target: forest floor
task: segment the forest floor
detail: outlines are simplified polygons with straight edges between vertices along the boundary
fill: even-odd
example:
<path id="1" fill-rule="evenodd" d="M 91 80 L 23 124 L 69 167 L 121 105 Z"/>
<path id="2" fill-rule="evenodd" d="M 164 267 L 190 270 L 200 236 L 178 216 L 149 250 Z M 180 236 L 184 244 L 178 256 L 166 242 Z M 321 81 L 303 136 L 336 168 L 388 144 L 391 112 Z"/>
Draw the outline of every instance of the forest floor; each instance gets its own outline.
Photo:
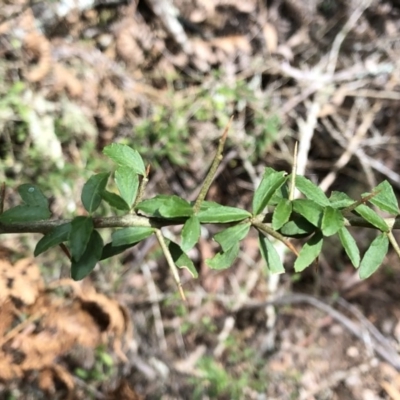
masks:
<path id="1" fill-rule="evenodd" d="M 82 211 L 79 194 L 86 179 L 104 166 L 103 147 L 113 141 L 132 145 L 152 167 L 146 197 L 172 193 L 193 201 L 216 152 L 216 143 L 230 117 L 234 116 L 223 161 L 207 198 L 223 204 L 249 209 L 253 192 L 266 166 L 291 171 L 295 141 L 299 142 L 297 172 L 315 181 L 324 191 L 341 190 L 356 198 L 387 178 L 399 195 L 400 185 L 400 3 L 396 0 L 311 0 L 247 0 L 163 0 L 70 2 L 0 0 L 0 181 L 6 182 L 6 207 L 16 205 L 16 186 L 26 182 L 36 182 L 51 199 L 52 218 L 69 218 Z M 0 399 L 275 399 L 400 400 L 400 261 L 390 251 L 379 271 L 362 282 L 337 241 L 325 245 L 318 267 L 295 274 L 292 255 L 285 256 L 286 275 L 269 276 L 259 254 L 257 236 L 245 239 L 237 263 L 225 271 L 212 271 L 203 262 L 217 251 L 210 226 L 191 255 L 201 276 L 195 280 L 183 272 L 181 277 L 188 302 L 183 304 L 157 244 L 150 239 L 114 260 L 102 263 L 81 284 L 68 279 L 68 261 L 55 250 L 31 259 L 38 235 L 2 235 L 0 262 Z M 363 253 L 376 235 L 370 229 L 352 230 Z"/>

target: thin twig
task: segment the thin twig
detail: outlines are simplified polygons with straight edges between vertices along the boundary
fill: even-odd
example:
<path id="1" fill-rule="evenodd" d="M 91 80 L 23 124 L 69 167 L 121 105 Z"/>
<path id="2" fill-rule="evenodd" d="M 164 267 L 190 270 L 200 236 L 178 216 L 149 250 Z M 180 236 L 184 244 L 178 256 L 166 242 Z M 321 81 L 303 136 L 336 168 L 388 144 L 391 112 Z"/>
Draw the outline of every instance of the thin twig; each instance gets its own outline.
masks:
<path id="1" fill-rule="evenodd" d="M 297 166 L 298 146 L 298 141 L 295 141 L 295 145 L 293 155 L 293 162 L 291 178 L 290 183 L 289 199 L 290 201 L 294 200 L 295 196 L 295 186 L 297 170 Z"/>
<path id="2" fill-rule="evenodd" d="M 26 319 L 17 325 L 9 331 L 1 338 L 0 339 L 0 348 L 6 343 L 12 339 L 16 336 L 24 329 L 32 323 L 33 323 L 40 318 L 41 318 L 44 312 L 43 311 L 39 311 L 39 312 L 30 316 Z"/>
<path id="3" fill-rule="evenodd" d="M 380 191 L 381 190 L 378 190 L 366 196 L 362 197 L 361 198 L 342 210 L 343 215 L 344 214 L 349 213 L 356 209 L 359 206 L 363 204 L 366 204 L 369 200 L 377 195 Z"/>
<path id="4" fill-rule="evenodd" d="M 350 90 L 345 92 L 345 95 L 350 97 L 366 97 L 387 100 L 400 100 L 400 93 L 396 91 L 392 91 L 386 90 L 381 91 L 370 89 L 360 89 L 356 90 Z"/>
<path id="5" fill-rule="evenodd" d="M 400 249 L 398 244 L 391 230 L 390 230 L 387 235 L 389 240 L 392 245 L 392 246 L 399 258 L 400 258 Z"/>
<path id="6" fill-rule="evenodd" d="M 329 96 L 327 92 L 321 90 L 315 94 L 314 101 L 308 105 L 308 109 L 307 120 L 305 121 L 300 118 L 297 121 L 299 129 L 299 146 L 297 162 L 297 175 L 304 175 L 306 171 L 306 167 L 308 162 L 308 155 L 310 150 L 312 138 L 313 138 L 316 126 L 317 126 L 318 118 L 322 105 L 327 102 Z"/>
<path id="7" fill-rule="evenodd" d="M 168 220 L 164 221 L 159 218 L 154 218 L 129 214 L 122 216 L 103 217 L 94 218 L 94 229 L 109 228 L 136 227 L 150 227 L 159 229 L 165 226 L 178 225 L 185 223 L 181 220 Z M 71 219 L 66 219 L 62 220 L 51 220 L 33 221 L 21 223 L 0 223 L 0 234 L 40 233 L 45 234 L 52 231 L 54 228 L 72 221 Z M 374 226 L 362 218 L 355 216 L 346 216 L 344 223 L 348 226 L 376 229 Z M 285 238 L 281 235 L 277 236 L 275 231 L 269 229 L 263 224 L 272 222 L 272 213 L 267 213 L 264 217 L 262 226 L 265 231 L 278 239 Z M 391 229 L 400 229 L 400 217 L 394 218 L 383 218 Z"/>
<path id="8" fill-rule="evenodd" d="M 200 209 L 201 205 L 204 200 L 213 181 L 218 167 L 222 160 L 223 156 L 222 154 L 227 136 L 229 130 L 233 119 L 233 117 L 231 117 L 219 141 L 219 143 L 215 157 L 208 173 L 204 181 L 201 189 L 194 206 L 194 213 L 197 213 Z"/>
<path id="9" fill-rule="evenodd" d="M 248 310 L 263 307 L 270 305 L 278 306 L 299 303 L 307 303 L 329 314 L 333 318 L 344 326 L 348 331 L 361 340 L 363 340 L 363 334 L 360 330 L 359 326 L 331 306 L 320 300 L 312 296 L 304 294 L 290 294 L 265 302 L 254 302 L 247 305 L 242 309 Z M 384 344 L 373 338 L 372 345 L 374 350 L 378 354 L 386 361 L 398 370 L 400 370 L 400 356 L 392 346 L 388 347 L 386 343 Z"/>
<path id="10" fill-rule="evenodd" d="M 173 260 L 172 256 L 164 239 L 164 237 L 161 231 L 162 230 L 156 229 L 155 234 L 157 238 L 161 248 L 169 266 L 174 279 L 178 287 L 179 292 L 181 296 L 182 300 L 186 301 L 186 299 L 182 286 L 177 268 Z"/>
<path id="11" fill-rule="evenodd" d="M 150 165 L 148 165 L 146 169 L 145 175 L 143 177 L 140 184 L 137 196 L 132 207 L 132 210 L 134 210 L 137 205 L 142 199 L 144 195 L 145 190 L 148 182 L 148 176 L 150 172 Z"/>
<path id="12" fill-rule="evenodd" d="M 369 332 L 377 341 L 383 344 L 389 348 L 392 346 L 390 342 L 362 313 L 358 308 L 341 297 L 338 297 L 335 301 L 341 306 L 351 312 Z"/>
<path id="13" fill-rule="evenodd" d="M 299 255 L 299 254 L 294 246 L 282 235 L 267 225 L 261 222 L 254 219 L 251 224 L 264 234 L 269 235 L 273 237 L 281 242 L 288 248 L 297 256 Z"/>
<path id="14" fill-rule="evenodd" d="M 350 31 L 355 25 L 364 12 L 369 6 L 371 2 L 370 0 L 363 0 L 359 2 L 358 6 L 352 13 L 349 18 L 344 25 L 341 30 L 336 36 L 333 42 L 331 50 L 328 58 L 327 73 L 333 77 L 336 67 L 339 54 L 340 48 L 343 42 L 347 35 Z"/>
<path id="15" fill-rule="evenodd" d="M 382 104 L 378 101 L 367 114 L 363 116 L 363 120 L 361 124 L 357 130 L 355 134 L 347 144 L 346 150 L 336 162 L 333 168 L 333 171 L 328 174 L 319 185 L 322 190 L 325 191 L 331 186 L 333 182 L 336 177 L 337 172 L 345 166 L 350 160 L 353 154 L 355 154 L 360 145 L 362 140 L 365 136 L 368 130 L 372 124 L 378 111 L 382 108 Z"/>
<path id="16" fill-rule="evenodd" d="M 357 147 L 355 153 L 363 167 L 365 171 L 364 165 L 366 164 L 377 171 L 384 175 L 396 186 L 400 188 L 400 175 L 385 165 L 379 160 L 373 158 L 364 153 L 363 148 Z M 322 121 L 326 128 L 330 134 L 339 144 L 339 145 L 347 150 L 348 142 L 339 132 L 327 118 L 324 118 Z M 342 126 L 345 130 L 346 123 L 340 120 L 338 115 L 332 115 L 332 117 L 338 125 Z M 380 146 L 376 142 L 375 147 Z M 366 141 L 364 139 L 364 144 Z M 326 184 L 325 187 L 327 189 Z"/>

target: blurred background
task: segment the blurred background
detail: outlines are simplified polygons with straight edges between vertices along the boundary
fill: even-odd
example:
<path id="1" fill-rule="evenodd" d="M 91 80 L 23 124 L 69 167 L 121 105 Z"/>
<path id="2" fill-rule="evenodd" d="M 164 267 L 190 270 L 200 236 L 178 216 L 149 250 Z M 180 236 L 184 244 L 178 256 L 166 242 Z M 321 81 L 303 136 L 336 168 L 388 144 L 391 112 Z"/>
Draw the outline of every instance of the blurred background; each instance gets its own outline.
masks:
<path id="1" fill-rule="evenodd" d="M 189 200 L 194 200 L 215 154 L 217 141 L 230 117 L 234 116 L 222 163 L 207 199 L 247 209 L 266 166 L 291 171 L 295 141 L 299 141 L 298 170 L 328 193 L 340 189 L 355 199 L 387 178 L 397 193 L 400 187 L 399 151 L 400 103 L 400 2 L 396 0 L 245 0 L 54 1 L 0 0 L 0 181 L 6 183 L 6 208 L 18 204 L 17 185 L 30 182 L 38 184 L 50 201 L 53 218 L 70 218 L 83 212 L 80 200 L 81 187 L 92 174 L 112 167 L 100 151 L 112 141 L 127 144 L 138 150 L 151 169 L 146 195 L 175 194 Z M 287 274 L 271 278 L 258 252 L 257 234 L 245 238 L 238 261 L 228 271 L 210 271 L 204 261 L 218 250 L 211 238 L 216 227 L 206 226 L 199 245 L 190 254 L 201 276 L 196 280 L 181 272 L 188 305 L 182 303 L 157 243 L 151 239 L 116 258 L 103 261 L 82 284 L 68 281 L 68 259 L 55 249 L 30 260 L 39 235 L 1 235 L 0 264 L 0 397 L 6 399 L 72 398 L 121 399 L 400 399 L 400 376 L 397 371 L 400 336 L 400 263 L 391 251 L 376 274 L 362 282 L 338 242 L 332 239 L 325 247 L 317 268 L 294 274 L 292 255 L 283 253 Z M 362 254 L 377 234 L 371 229 L 352 229 Z M 284 294 L 286 303 L 267 307 L 265 302 Z M 110 216 L 110 209 L 103 205 L 100 214 Z M 349 319 L 355 328 L 352 334 L 346 324 Z M 180 233 L 176 227 L 169 229 L 172 236 Z M 381 345 L 389 355 L 382 357 Z"/>

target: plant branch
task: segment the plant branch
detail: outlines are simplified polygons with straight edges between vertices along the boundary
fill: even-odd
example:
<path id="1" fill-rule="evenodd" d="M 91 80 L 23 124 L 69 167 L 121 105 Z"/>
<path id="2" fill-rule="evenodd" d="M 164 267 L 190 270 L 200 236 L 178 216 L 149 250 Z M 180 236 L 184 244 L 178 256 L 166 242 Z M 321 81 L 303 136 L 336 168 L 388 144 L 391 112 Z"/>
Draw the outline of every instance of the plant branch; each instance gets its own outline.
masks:
<path id="1" fill-rule="evenodd" d="M 274 230 L 269 226 L 255 219 L 252 220 L 252 225 L 264 234 L 270 235 L 271 236 L 285 244 L 297 257 L 299 255 L 297 251 L 293 245 L 288 241 L 286 237 L 285 237 L 278 232 Z"/>
<path id="2" fill-rule="evenodd" d="M 148 176 L 150 172 L 150 165 L 148 165 L 146 169 L 146 172 L 141 181 L 139 188 L 138 193 L 134 202 L 133 207 L 132 205 L 132 210 L 134 210 L 137 205 L 142 200 L 148 181 Z"/>
<path id="3" fill-rule="evenodd" d="M 290 184 L 289 199 L 290 201 L 294 200 L 295 196 L 295 186 L 297 170 L 297 166 L 298 148 L 298 142 L 296 141 L 295 143 L 293 159 L 292 173 L 290 179 Z"/>
<path id="4" fill-rule="evenodd" d="M 122 216 L 103 217 L 93 218 L 94 228 L 110 228 L 131 227 L 135 226 L 160 228 L 162 226 L 158 222 L 151 218 L 129 214 Z M 71 219 L 64 219 L 60 220 L 44 220 L 19 223 L 0 223 L 0 234 L 13 233 L 40 233 L 45 234 L 51 231 L 58 226 L 71 222 Z M 163 224 L 167 226 L 171 224 Z"/>
<path id="5" fill-rule="evenodd" d="M 388 235 L 388 238 L 394 250 L 400 259 L 400 248 L 392 232 L 393 231 L 389 231 L 387 235 Z"/>
<path id="6" fill-rule="evenodd" d="M 201 205 L 205 198 L 212 183 L 216 173 L 217 169 L 223 158 L 223 151 L 227 136 L 229 130 L 233 119 L 233 117 L 231 117 L 219 141 L 217 152 L 214 158 L 213 162 L 207 175 L 204 181 L 201 189 L 194 206 L 194 213 L 199 212 Z"/>
<path id="7" fill-rule="evenodd" d="M 365 204 L 372 198 L 378 194 L 379 194 L 380 191 L 378 190 L 379 191 L 374 191 L 374 192 L 354 202 L 354 203 L 347 207 L 342 210 L 342 213 L 346 213 L 350 212 L 354 210 L 360 205 Z"/>
<path id="8" fill-rule="evenodd" d="M 128 214 L 123 216 L 99 217 L 93 219 L 94 229 L 105 228 L 140 227 L 149 227 L 160 228 L 165 226 L 178 225 L 185 223 L 181 218 L 176 220 L 157 218 Z M 45 234 L 51 231 L 58 226 L 71 222 L 71 219 L 63 219 L 59 220 L 49 220 L 33 221 L 21 223 L 0 223 L 0 234 L 40 233 Z M 378 229 L 371 224 L 360 217 L 350 215 L 345 217 L 344 224 L 348 227 L 358 227 Z M 280 240 L 285 237 L 271 229 L 267 224 L 271 222 L 273 213 L 269 213 L 264 216 L 263 221 L 253 222 L 255 227 L 265 230 L 267 234 L 276 234 L 281 235 L 276 239 Z M 386 218 L 385 221 L 390 229 L 400 229 L 400 216 L 395 218 Z"/>
<path id="9" fill-rule="evenodd" d="M 175 281 L 178 287 L 182 300 L 186 301 L 186 299 L 182 286 L 177 268 L 174 262 L 171 254 L 165 241 L 161 231 L 160 229 L 156 229 L 155 234 L 157 238 L 165 257 L 170 268 Z"/>

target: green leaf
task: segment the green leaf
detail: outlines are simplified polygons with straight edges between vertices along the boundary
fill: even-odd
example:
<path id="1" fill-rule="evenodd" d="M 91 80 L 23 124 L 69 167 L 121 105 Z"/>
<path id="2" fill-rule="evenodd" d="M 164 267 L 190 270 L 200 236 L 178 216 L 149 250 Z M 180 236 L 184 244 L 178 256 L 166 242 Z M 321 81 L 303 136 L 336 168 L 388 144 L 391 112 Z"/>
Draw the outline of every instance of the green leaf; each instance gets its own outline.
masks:
<path id="1" fill-rule="evenodd" d="M 382 231 L 387 232 L 389 231 L 389 228 L 384 219 L 381 217 L 373 210 L 367 206 L 363 204 L 357 206 L 355 210 L 358 214 L 362 216 L 365 220 L 376 227 Z"/>
<path id="2" fill-rule="evenodd" d="M 23 184 L 18 187 L 18 191 L 22 199 L 27 205 L 31 206 L 35 206 L 44 208 L 48 208 L 48 200 L 43 194 L 39 188 L 35 185 L 29 184 Z"/>
<path id="3" fill-rule="evenodd" d="M 356 243 L 354 239 L 347 229 L 343 226 L 338 232 L 341 243 L 344 249 L 350 260 L 355 268 L 358 268 L 360 264 L 360 253 Z"/>
<path id="4" fill-rule="evenodd" d="M 116 169 L 114 177 L 116 184 L 121 196 L 128 205 L 131 208 L 137 195 L 139 184 L 139 180 L 137 174 L 133 172 L 131 168 L 125 166 L 121 166 Z"/>
<path id="5" fill-rule="evenodd" d="M 251 214 L 245 210 L 240 209 L 238 208 L 220 205 L 216 203 L 214 203 L 206 208 L 199 211 L 197 215 L 201 223 L 224 223 L 235 222 L 243 220 L 247 218 L 251 217 Z"/>
<path id="6" fill-rule="evenodd" d="M 150 236 L 154 233 L 154 228 L 146 227 L 130 227 L 117 230 L 112 233 L 112 242 L 113 246 L 118 246 L 132 244 L 139 242 L 145 239 Z"/>
<path id="7" fill-rule="evenodd" d="M 323 207 L 311 200 L 307 199 L 296 199 L 292 202 L 293 206 L 293 210 L 302 216 L 306 219 L 316 227 L 320 227 L 321 225 L 323 214 Z"/>
<path id="8" fill-rule="evenodd" d="M 181 247 L 184 252 L 189 251 L 197 243 L 200 236 L 201 231 L 200 222 L 198 216 L 192 215 L 185 223 L 182 230 L 181 237 L 182 238 Z"/>
<path id="9" fill-rule="evenodd" d="M 36 257 L 50 248 L 58 245 L 68 240 L 71 229 L 71 223 L 65 223 L 55 228 L 40 239 L 35 248 L 34 252 L 34 256 Z"/>
<path id="10" fill-rule="evenodd" d="M 193 209 L 190 203 L 183 199 L 179 197 L 174 195 L 170 196 L 164 195 L 159 195 L 151 199 L 145 200 L 139 203 L 135 208 L 136 209 L 142 211 L 151 216 L 169 218 L 190 217 L 193 213 Z"/>
<path id="11" fill-rule="evenodd" d="M 263 234 L 259 232 L 259 241 L 260 251 L 262 256 L 266 263 L 268 270 L 273 274 L 279 274 L 285 272 L 281 259 L 275 248 L 269 239 Z"/>
<path id="12" fill-rule="evenodd" d="M 306 220 L 305 218 L 298 215 L 294 215 L 296 216 L 292 216 L 292 219 L 284 225 L 278 232 L 287 237 L 300 238 L 306 237 L 315 232 L 317 228 Z"/>
<path id="13" fill-rule="evenodd" d="M 326 206 L 330 205 L 329 200 L 324 192 L 319 187 L 303 176 L 297 174 L 295 180 L 296 187 L 300 192 L 304 194 L 307 198 L 322 206 Z"/>
<path id="14" fill-rule="evenodd" d="M 262 179 L 259 185 L 254 194 L 252 205 L 253 209 L 253 214 L 256 215 L 260 214 L 265 208 L 268 204 L 275 192 L 286 182 L 287 178 L 284 171 L 277 172 L 271 168 L 266 168 Z"/>
<path id="15" fill-rule="evenodd" d="M 99 233 L 94 229 L 91 234 L 85 250 L 81 257 L 77 260 L 72 259 L 71 270 L 71 275 L 72 279 L 76 280 L 80 280 L 84 278 L 93 270 L 97 263 L 100 259 L 102 254 L 103 245 L 103 241 Z"/>
<path id="16" fill-rule="evenodd" d="M 169 218 L 174 218 L 191 216 L 193 213 L 193 209 L 191 205 L 185 200 L 177 196 L 173 195 L 174 196 L 168 196 L 168 198 L 164 200 L 158 211 L 162 217 Z"/>
<path id="17" fill-rule="evenodd" d="M 336 191 L 332 191 L 331 195 L 329 199 L 330 203 L 330 206 L 337 209 L 345 208 L 351 206 L 354 202 L 353 198 L 352 200 L 346 193 Z"/>
<path id="18" fill-rule="evenodd" d="M 240 246 L 239 242 L 235 242 L 237 243 L 231 247 L 225 252 L 221 252 L 216 254 L 213 258 L 209 259 L 206 259 L 206 263 L 210 268 L 218 270 L 229 268 L 233 263 L 237 257 L 239 253 L 239 250 Z"/>
<path id="19" fill-rule="evenodd" d="M 126 145 L 114 143 L 109 145 L 104 148 L 103 153 L 115 162 L 117 165 L 129 167 L 132 171 L 136 173 L 145 176 L 145 168 L 144 163 L 140 155 L 137 151 Z"/>
<path id="20" fill-rule="evenodd" d="M 393 189 L 389 182 L 385 180 L 378 185 L 372 192 L 379 192 L 369 200 L 370 202 L 382 210 L 387 212 L 394 216 L 398 215 L 399 213 L 398 203 Z"/>
<path id="21" fill-rule="evenodd" d="M 112 241 L 111 243 L 107 243 L 103 248 L 100 260 L 103 260 L 114 256 L 122 253 L 126 250 L 135 246 L 139 242 L 132 244 L 123 245 L 117 246 L 113 246 Z"/>
<path id="22" fill-rule="evenodd" d="M 228 228 L 218 233 L 213 238 L 219 243 L 221 247 L 224 252 L 228 251 L 231 247 L 235 246 L 239 241 L 245 238 L 249 231 L 251 224 L 249 223 L 240 223 L 236 225 Z"/>
<path id="23" fill-rule="evenodd" d="M 288 178 L 287 177 L 286 183 L 276 190 L 271 199 L 269 202 L 269 205 L 276 205 L 283 199 L 288 199 L 289 197 L 289 193 L 287 181 L 288 181 Z"/>
<path id="24" fill-rule="evenodd" d="M 159 217 L 160 217 L 159 209 L 167 200 L 170 196 L 168 195 L 158 195 L 154 197 L 153 198 L 144 200 L 137 204 L 138 205 L 134 208 L 137 210 L 141 211 L 150 216 Z"/>
<path id="25" fill-rule="evenodd" d="M 0 216 L 0 222 L 5 223 L 11 223 L 30 222 L 49 219 L 51 215 L 51 213 L 47 207 L 24 205 L 19 205 L 3 212 Z"/>
<path id="26" fill-rule="evenodd" d="M 282 198 L 278 203 L 274 211 L 272 218 L 272 227 L 275 231 L 276 230 L 280 229 L 284 224 L 288 222 L 289 219 L 292 212 L 293 206 L 292 208 L 292 203 L 290 200 Z"/>
<path id="27" fill-rule="evenodd" d="M 323 242 L 323 236 L 321 232 L 317 231 L 304 245 L 301 250 L 298 257 L 295 262 L 294 266 L 295 272 L 301 272 L 306 268 L 317 258 L 321 251 Z"/>
<path id="28" fill-rule="evenodd" d="M 102 195 L 102 197 L 110 206 L 119 210 L 129 211 L 130 210 L 130 206 L 126 203 L 124 199 L 123 199 L 118 195 L 109 191 L 105 190 L 103 190 Z"/>
<path id="29" fill-rule="evenodd" d="M 180 268 L 185 268 L 190 272 L 194 279 L 198 277 L 198 273 L 192 261 L 187 254 L 183 251 L 179 245 L 172 241 L 168 240 L 166 240 L 169 250 L 176 266 Z"/>
<path id="30" fill-rule="evenodd" d="M 69 238 L 70 247 L 71 251 L 72 258 L 76 261 L 80 259 L 84 252 L 91 237 L 94 228 L 93 221 L 92 217 L 79 216 L 74 218 L 71 222 L 71 228 Z"/>
<path id="31" fill-rule="evenodd" d="M 88 181 L 84 184 L 81 196 L 81 200 L 86 210 L 90 213 L 94 212 L 99 206 L 101 202 L 102 198 L 102 193 L 106 187 L 107 181 L 109 177 L 109 173 L 99 173 L 90 177 Z"/>
<path id="32" fill-rule="evenodd" d="M 321 227 L 324 236 L 331 236 L 337 233 L 344 225 L 344 218 L 341 212 L 337 209 L 336 209 L 329 206 L 325 208 L 323 215 Z"/>
<path id="33" fill-rule="evenodd" d="M 379 267 L 383 263 L 384 258 L 388 251 L 389 239 L 385 233 L 381 233 L 375 238 L 366 252 L 363 257 L 360 264 L 359 275 L 361 279 L 365 279 L 372 275 Z"/>

